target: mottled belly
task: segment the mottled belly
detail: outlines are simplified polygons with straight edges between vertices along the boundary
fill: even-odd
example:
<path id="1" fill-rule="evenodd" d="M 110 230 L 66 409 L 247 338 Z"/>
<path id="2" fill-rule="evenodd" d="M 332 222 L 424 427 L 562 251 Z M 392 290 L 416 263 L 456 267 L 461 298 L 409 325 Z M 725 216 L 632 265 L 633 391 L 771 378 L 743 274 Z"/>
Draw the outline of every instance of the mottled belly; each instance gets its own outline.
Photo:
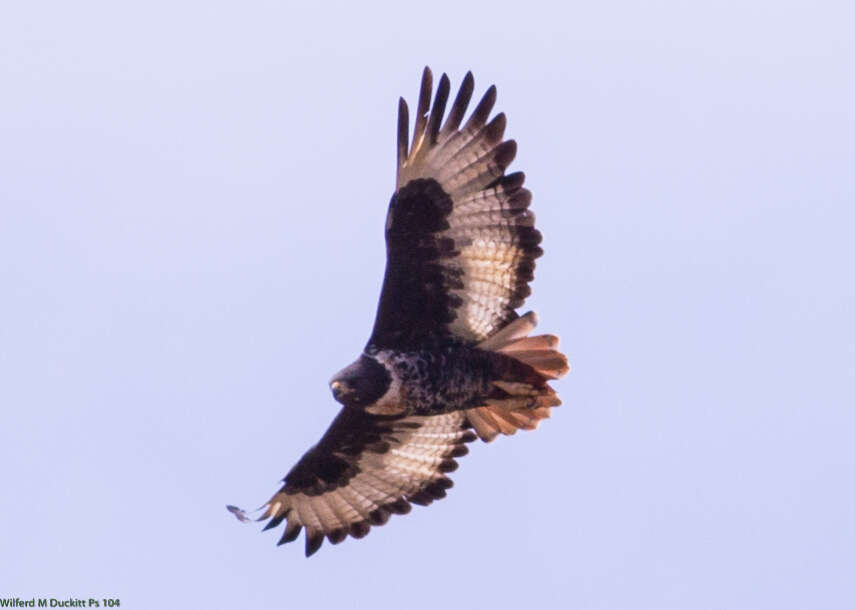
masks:
<path id="1" fill-rule="evenodd" d="M 486 353 L 477 349 L 465 347 L 456 347 L 437 350 L 401 353 L 392 359 L 393 376 L 400 382 L 400 394 L 405 412 L 416 415 L 432 415 L 480 406 L 490 389 L 493 376 L 491 363 Z"/>

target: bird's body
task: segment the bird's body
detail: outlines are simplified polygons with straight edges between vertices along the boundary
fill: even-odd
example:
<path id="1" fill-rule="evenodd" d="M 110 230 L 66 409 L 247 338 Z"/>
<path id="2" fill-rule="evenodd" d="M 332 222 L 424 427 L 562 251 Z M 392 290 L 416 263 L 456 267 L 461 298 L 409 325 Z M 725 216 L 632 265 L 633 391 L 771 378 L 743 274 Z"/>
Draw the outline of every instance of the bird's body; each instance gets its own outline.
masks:
<path id="1" fill-rule="evenodd" d="M 325 537 L 335 545 L 349 535 L 360 538 L 395 514 L 409 513 L 411 503 L 426 505 L 443 496 L 452 484 L 445 474 L 457 468 L 456 458 L 468 453 L 465 443 L 534 428 L 560 401 L 548 383 L 569 371 L 565 357 L 557 349 L 558 339 L 551 335 L 529 336 L 538 321 L 532 311 L 520 317 L 515 311 L 527 297 L 541 238 L 529 208 L 531 197 L 521 172 L 504 175 L 516 152 L 515 141 L 502 141 L 506 121 L 502 113 L 487 122 L 495 99 L 495 87 L 490 87 L 465 124 L 460 126 L 473 90 L 473 77 L 468 73 L 445 121 L 441 126 L 449 91 L 448 77 L 442 77 L 431 109 L 432 75 L 425 68 L 412 142 L 408 140 L 408 109 L 402 98 L 399 105 L 397 189 L 390 203 L 386 223 L 387 265 L 374 329 L 361 356 L 333 377 L 329 387 L 343 407 L 319 442 L 304 455 L 284 478 L 284 486 L 266 503 L 261 519 L 270 519 L 265 530 L 288 521 L 280 543 L 293 541 L 305 527 L 307 556 L 317 551 Z M 242 520 L 245 516 L 242 510 L 229 506 Z"/>
<path id="2" fill-rule="evenodd" d="M 378 350 L 373 357 L 384 365 L 391 375 L 390 387 L 398 412 L 387 414 L 434 415 L 474 407 L 488 393 L 492 367 L 487 353 L 469 346 L 449 344 L 437 349 L 425 349 L 409 351 Z M 367 412 L 375 412 L 369 407 Z"/>
<path id="3" fill-rule="evenodd" d="M 386 391 L 371 404 L 364 407 L 367 412 L 380 415 L 434 415 L 477 407 L 488 400 L 497 398 L 497 388 L 492 382 L 503 381 L 502 372 L 511 368 L 513 378 L 527 376 L 536 382 L 536 373 L 514 358 L 463 344 L 449 341 L 440 346 L 425 346 L 421 349 L 408 351 L 368 349 L 364 355 L 346 370 L 377 380 Z M 365 364 L 366 359 L 382 366 L 386 375 L 369 372 L 370 367 Z M 338 376 L 331 383 L 336 383 Z"/>

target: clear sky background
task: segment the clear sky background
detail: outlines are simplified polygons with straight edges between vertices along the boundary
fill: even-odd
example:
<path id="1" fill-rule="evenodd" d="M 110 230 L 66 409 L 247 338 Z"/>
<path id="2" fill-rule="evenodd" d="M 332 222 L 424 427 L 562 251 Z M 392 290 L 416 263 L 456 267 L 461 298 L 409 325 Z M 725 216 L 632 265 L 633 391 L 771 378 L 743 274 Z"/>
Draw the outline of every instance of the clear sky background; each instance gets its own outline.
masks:
<path id="1" fill-rule="evenodd" d="M 0 11 L 0 309 L 0 597 L 119 597 L 122 608 L 577 608 L 581 609 L 848 608 L 855 606 L 855 348 L 852 232 L 855 225 L 855 10 L 850 2 L 576 2 L 324 4 L 265 2 L 8 2 Z M 373 321 L 384 266 L 383 222 L 395 172 L 395 115 L 398 95 L 414 101 L 424 64 L 458 82 L 471 68 L 478 95 L 493 82 L 520 152 L 512 168 L 526 171 L 545 245 L 527 307 L 539 311 L 542 331 L 558 333 L 575 370 L 557 385 L 565 404 L 538 431 L 471 447 L 448 498 L 305 560 L 301 543 L 276 548 L 279 534 L 240 524 L 224 509 L 227 502 L 254 509 L 267 499 L 296 459 L 317 440 L 337 411 L 326 382 L 362 349 Z"/>

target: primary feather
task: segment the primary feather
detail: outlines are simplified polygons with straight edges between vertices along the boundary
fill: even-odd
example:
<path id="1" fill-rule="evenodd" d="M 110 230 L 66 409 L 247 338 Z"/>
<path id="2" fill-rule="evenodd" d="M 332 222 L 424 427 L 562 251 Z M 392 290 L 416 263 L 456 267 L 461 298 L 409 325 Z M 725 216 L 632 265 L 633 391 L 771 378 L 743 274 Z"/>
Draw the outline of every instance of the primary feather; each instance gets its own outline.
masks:
<path id="1" fill-rule="evenodd" d="M 538 321 L 532 311 L 520 318 L 515 311 L 527 298 L 541 239 L 529 208 L 531 197 L 521 172 L 504 174 L 516 154 L 516 142 L 503 139 L 506 120 L 502 113 L 489 120 L 496 98 L 496 87 L 489 88 L 464 124 L 463 120 L 474 89 L 474 78 L 468 72 L 445 118 L 451 84 L 446 75 L 441 76 L 431 107 L 432 72 L 424 69 L 411 143 L 408 106 L 402 98 L 399 103 L 396 188 L 386 219 L 387 264 L 374 328 L 362 355 L 334 377 L 330 388 L 343 407 L 319 442 L 289 471 L 280 490 L 262 507 L 267 530 L 287 522 L 279 544 L 294 540 L 304 528 L 307 556 L 317 551 L 325 538 L 335 545 L 349 536 L 360 538 L 395 514 L 406 514 L 414 503 L 425 505 L 445 496 L 452 483 L 446 474 L 457 468 L 456 458 L 468 453 L 466 445 L 478 436 L 485 441 L 523 429 L 533 429 L 560 401 L 548 383 L 570 370 L 552 335 L 529 336 Z M 229 507 L 243 521 L 246 517 L 240 509 Z"/>

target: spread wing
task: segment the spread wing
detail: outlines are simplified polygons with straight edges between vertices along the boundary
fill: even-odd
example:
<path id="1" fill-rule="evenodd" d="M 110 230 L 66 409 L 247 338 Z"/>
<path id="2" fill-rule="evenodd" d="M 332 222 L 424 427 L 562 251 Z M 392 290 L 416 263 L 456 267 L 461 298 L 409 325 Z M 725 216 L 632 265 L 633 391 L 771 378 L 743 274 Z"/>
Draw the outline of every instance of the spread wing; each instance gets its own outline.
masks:
<path id="1" fill-rule="evenodd" d="M 371 525 L 383 525 L 391 514 L 407 514 L 413 503 L 425 505 L 444 497 L 453 482 L 444 475 L 458 468 L 455 458 L 469 453 L 466 444 L 477 438 L 460 412 L 428 417 L 411 416 L 403 418 L 376 416 L 344 407 L 318 443 L 306 453 L 284 478 L 284 485 L 268 502 L 259 520 L 270 519 L 264 530 L 275 527 L 288 520 L 279 545 L 297 539 L 302 528 L 306 529 L 306 555 L 310 556 L 319 549 L 325 537 L 334 545 L 350 535 L 360 539 L 369 532 Z M 243 511 L 230 507 L 240 518 Z"/>
<path id="2" fill-rule="evenodd" d="M 471 73 L 467 74 L 445 121 L 441 126 L 450 89 L 448 77 L 442 74 L 431 109 L 432 73 L 426 68 L 423 75 L 412 145 L 408 143 L 408 107 L 402 98 L 399 105 L 397 190 L 390 203 L 386 224 L 387 264 L 375 325 L 368 345 L 380 348 L 400 348 L 450 337 L 473 343 L 481 341 L 517 317 L 515 311 L 528 295 L 536 258 L 542 254 L 540 233 L 534 228 L 534 216 L 528 209 L 532 194 L 523 187 L 523 173 L 503 174 L 517 152 L 515 141 L 502 141 L 506 120 L 502 113 L 487 122 L 496 98 L 495 86 L 489 88 L 465 124 L 460 127 L 475 85 Z"/>

